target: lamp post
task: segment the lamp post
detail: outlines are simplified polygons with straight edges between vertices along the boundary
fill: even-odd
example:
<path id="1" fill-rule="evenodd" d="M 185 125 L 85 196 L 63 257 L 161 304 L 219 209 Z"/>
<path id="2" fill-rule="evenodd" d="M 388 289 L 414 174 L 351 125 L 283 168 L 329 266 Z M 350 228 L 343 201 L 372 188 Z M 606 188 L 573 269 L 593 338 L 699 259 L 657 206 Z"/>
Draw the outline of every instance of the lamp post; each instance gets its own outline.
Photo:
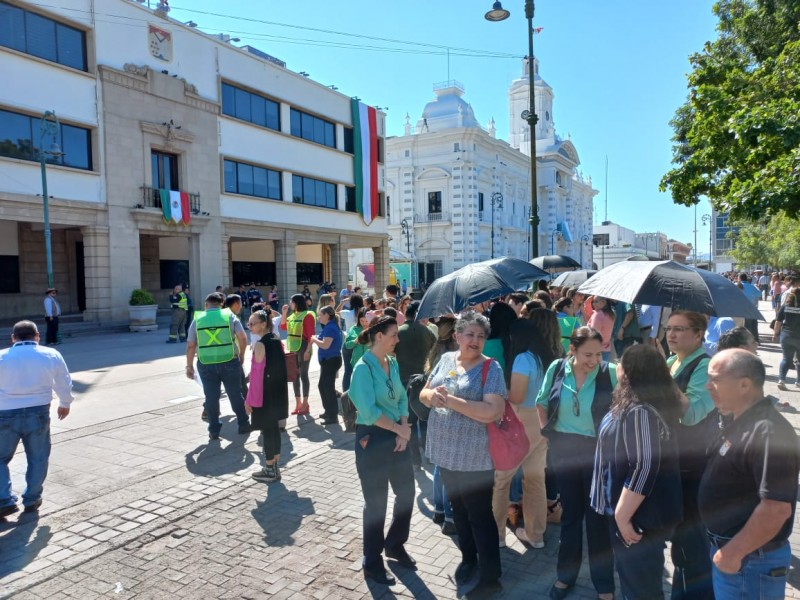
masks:
<path id="1" fill-rule="evenodd" d="M 40 125 L 39 156 L 41 171 L 43 203 L 44 231 L 48 284 L 48 288 L 54 287 L 54 281 L 51 240 L 51 233 L 49 219 L 49 211 L 46 168 L 46 161 L 48 156 L 57 157 L 63 156 L 58 141 L 60 130 L 60 124 L 54 111 L 44 111 Z M 52 137 L 52 142 L 48 150 L 44 150 L 44 142 L 46 137 Z"/>
<path id="2" fill-rule="evenodd" d="M 713 271 L 712 267 L 713 245 L 713 231 L 711 225 L 712 216 L 708 214 L 704 214 L 701 218 L 704 227 L 707 223 L 709 227 L 709 249 L 708 270 Z"/>
<path id="3" fill-rule="evenodd" d="M 410 254 L 410 224 L 408 218 L 404 218 L 400 223 L 401 227 L 401 235 L 406 235 L 407 249 L 407 253 Z"/>
<path id="4" fill-rule="evenodd" d="M 694 256 L 693 265 L 696 269 L 697 263 L 697 206 L 695 203 L 694 208 L 694 239 L 693 250 Z"/>
<path id="5" fill-rule="evenodd" d="M 528 53 L 529 109 L 523 112 L 521 117 L 529 123 L 531 202 L 531 211 L 529 219 L 531 230 L 531 258 L 537 258 L 539 242 L 538 229 L 540 221 L 538 210 L 538 192 L 536 162 L 536 140 L 535 127 L 538 121 L 535 109 L 534 78 L 533 26 L 534 6 L 534 0 L 525 0 L 525 12 L 528 28 Z M 494 22 L 502 21 L 510 17 L 510 12 L 504 9 L 500 1 L 495 1 L 491 10 L 485 13 L 485 19 Z"/>
<path id="6" fill-rule="evenodd" d="M 497 208 L 502 209 L 503 207 L 503 197 L 502 193 L 498 192 L 494 192 L 492 195 L 490 200 L 492 209 L 491 212 L 491 258 L 494 259 L 494 240 L 495 236 L 494 223 L 495 206 L 497 205 Z"/>
<path id="7" fill-rule="evenodd" d="M 588 243 L 591 237 L 587 234 L 583 234 L 585 235 L 581 236 L 580 255 L 581 268 L 585 267 L 584 266 L 583 259 L 584 245 Z"/>

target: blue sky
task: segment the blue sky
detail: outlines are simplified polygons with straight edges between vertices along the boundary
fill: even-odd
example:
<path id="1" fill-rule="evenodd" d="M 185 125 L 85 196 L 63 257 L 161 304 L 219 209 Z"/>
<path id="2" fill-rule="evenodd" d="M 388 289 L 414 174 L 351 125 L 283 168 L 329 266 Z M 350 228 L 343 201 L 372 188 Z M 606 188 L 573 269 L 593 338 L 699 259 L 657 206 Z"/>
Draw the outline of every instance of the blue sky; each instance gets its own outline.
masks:
<path id="1" fill-rule="evenodd" d="M 660 178 L 670 167 L 672 130 L 667 124 L 685 98 L 689 55 L 716 37 L 712 0 L 674 0 L 670 3 L 633 0 L 539 0 L 533 26 L 544 28 L 534 41 L 542 77 L 555 89 L 554 116 L 557 131 L 564 137 L 570 134 L 582 160 L 580 169 L 594 180 L 596 223 L 604 219 L 606 155 L 608 159 L 608 219 L 639 231 L 659 230 L 686 243 L 694 240 L 694 209 L 674 205 L 669 195 L 657 192 Z M 415 124 L 425 104 L 433 98 L 432 84 L 451 78 L 461 81 L 478 120 L 484 124 L 494 116 L 499 136 L 507 140 L 508 124 L 507 87 L 521 72 L 521 57 L 528 52 L 523 0 L 503 2 L 512 17 L 501 23 L 490 23 L 482 17 L 491 6 L 491 0 L 405 0 L 401 2 L 239 0 L 223 3 L 205 0 L 172 0 L 170 16 L 183 21 L 194 20 L 206 33 L 226 32 L 285 61 L 291 70 L 308 72 L 312 78 L 375 106 L 388 107 L 388 135 L 402 135 L 406 112 Z M 698 208 L 698 247 L 703 250 L 708 233 L 699 216 L 711 211 L 704 201 Z M 468 56 L 458 48 L 477 51 Z M 304 29 L 321 29 L 346 35 Z M 450 47 L 449 71 L 446 47 Z"/>

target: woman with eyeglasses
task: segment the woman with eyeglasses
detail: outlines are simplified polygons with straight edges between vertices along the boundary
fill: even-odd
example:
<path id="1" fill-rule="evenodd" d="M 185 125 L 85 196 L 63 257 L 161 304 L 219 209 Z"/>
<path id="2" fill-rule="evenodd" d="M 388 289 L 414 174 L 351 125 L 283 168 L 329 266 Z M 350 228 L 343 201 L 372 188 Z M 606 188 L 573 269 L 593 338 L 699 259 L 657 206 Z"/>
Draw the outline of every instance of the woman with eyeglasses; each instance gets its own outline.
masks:
<path id="1" fill-rule="evenodd" d="M 249 386 L 245 403 L 245 409 L 251 418 L 252 429 L 261 430 L 265 460 L 265 467 L 251 475 L 255 480 L 266 482 L 272 482 L 281 480 L 278 462 L 280 457 L 281 438 L 280 433 L 280 422 L 288 417 L 288 380 L 283 345 L 281 341 L 273 335 L 273 323 L 266 311 L 258 310 L 251 313 L 248 322 L 248 327 L 252 335 L 259 339 L 253 346 Z"/>
<path id="2" fill-rule="evenodd" d="M 710 393 L 706 388 L 709 359 L 703 346 L 704 337 L 708 324 L 708 317 L 697 312 L 678 310 L 672 312 L 665 328 L 666 341 L 672 354 L 667 360 L 667 366 L 680 392 L 684 410 L 677 430 L 679 446 L 684 517 L 672 536 L 671 553 L 675 572 L 673 578 L 673 598 L 713 598 L 713 591 L 708 539 L 697 508 L 697 496 L 705 462 L 705 451 L 708 429 L 702 421 L 714 408 Z"/>
<path id="3" fill-rule="evenodd" d="M 349 392 L 350 398 L 357 409 L 355 459 L 365 503 L 363 511 L 364 576 L 377 584 L 392 585 L 397 581 L 386 569 L 381 553 L 408 568 L 414 568 L 416 562 L 403 548 L 409 536 L 415 491 L 414 477 L 410 451 L 406 448 L 412 434 L 408 421 L 408 399 L 401 382 L 399 368 L 393 353 L 398 341 L 398 328 L 396 320 L 390 317 L 378 317 L 359 334 L 358 342 L 370 347 L 354 367 Z M 393 517 L 388 532 L 383 535 L 389 484 L 395 495 Z"/>
<path id="4" fill-rule="evenodd" d="M 498 530 L 492 510 L 494 467 L 489 449 L 487 424 L 500 418 L 504 410 L 507 393 L 502 369 L 496 361 L 487 357 L 483 352 L 490 330 L 488 318 L 468 310 L 458 318 L 455 327 L 458 350 L 442 355 L 420 395 L 420 401 L 434 409 L 429 415 L 426 452 L 430 460 L 438 466 L 452 507 L 462 560 L 455 572 L 455 580 L 458 586 L 466 585 L 476 573 L 480 576 L 477 583 L 465 597 L 489 597 L 502 589 L 499 579 L 501 575 Z"/>
<path id="5" fill-rule="evenodd" d="M 603 335 L 591 327 L 581 327 L 573 332 L 570 342 L 570 357 L 552 362 L 548 369 L 536 401 L 542 433 L 546 436 L 557 476 L 562 508 L 560 539 L 557 564 L 557 580 L 550 589 L 549 598 L 558 600 L 566 597 L 576 582 L 582 559 L 583 531 L 585 522 L 591 580 L 601 600 L 613 598 L 614 588 L 613 561 L 609 529 L 606 520 L 592 509 L 589 502 L 598 429 L 603 418 L 610 408 L 613 389 L 617 384 L 615 365 L 602 360 L 603 350 Z"/>

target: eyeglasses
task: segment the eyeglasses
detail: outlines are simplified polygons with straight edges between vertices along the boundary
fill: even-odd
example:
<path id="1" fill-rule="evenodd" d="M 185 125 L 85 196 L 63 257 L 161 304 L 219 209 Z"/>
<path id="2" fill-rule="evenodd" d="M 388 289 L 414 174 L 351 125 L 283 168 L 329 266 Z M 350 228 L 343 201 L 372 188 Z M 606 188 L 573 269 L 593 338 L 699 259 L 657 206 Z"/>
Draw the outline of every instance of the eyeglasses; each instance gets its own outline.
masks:
<path id="1" fill-rule="evenodd" d="M 667 333 L 671 332 L 682 333 L 689 330 L 698 330 L 694 327 L 676 326 L 668 326 L 663 329 Z"/>
<path id="2" fill-rule="evenodd" d="M 392 380 L 390 376 L 386 381 L 388 393 L 390 400 L 394 401 L 396 398 Z"/>
<path id="3" fill-rule="evenodd" d="M 579 401 L 578 394 L 577 392 L 572 392 L 573 396 L 573 412 L 574 416 L 579 417 L 580 415 L 580 405 Z"/>

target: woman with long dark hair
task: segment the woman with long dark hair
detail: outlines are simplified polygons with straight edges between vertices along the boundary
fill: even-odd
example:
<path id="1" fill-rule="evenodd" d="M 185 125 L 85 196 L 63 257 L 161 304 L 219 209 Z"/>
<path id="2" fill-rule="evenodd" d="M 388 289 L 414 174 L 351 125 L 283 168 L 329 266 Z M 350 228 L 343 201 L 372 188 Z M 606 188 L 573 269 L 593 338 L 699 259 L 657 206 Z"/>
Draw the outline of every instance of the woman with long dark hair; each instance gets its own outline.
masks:
<path id="1" fill-rule="evenodd" d="M 316 320 L 313 312 L 309 310 L 306 298 L 303 294 L 296 294 L 291 297 L 290 305 L 283 305 L 282 310 L 280 328 L 287 331 L 287 347 L 290 352 L 295 352 L 298 369 L 298 377 L 293 383 L 296 406 L 292 414 L 297 415 L 308 415 L 310 411 L 308 402 L 310 385 L 309 370 L 312 348 L 311 339 L 315 334 Z M 288 314 L 290 307 L 292 314 Z"/>
<path id="2" fill-rule="evenodd" d="M 515 533 L 519 539 L 535 548 L 544 548 L 543 537 L 547 520 L 547 497 L 545 485 L 545 473 L 547 449 L 547 440 L 542 436 L 536 408 L 536 399 L 544 377 L 545 370 L 557 357 L 544 341 L 540 332 L 532 322 L 526 319 L 516 319 L 509 328 L 509 346 L 506 362 L 510 367 L 506 376 L 509 401 L 516 406 L 518 415 L 523 424 L 530 443 L 530 449 L 520 466 L 523 472 L 522 489 L 522 509 L 525 527 L 517 529 Z M 510 486 L 517 469 L 505 470 L 496 470 L 493 493 L 493 511 L 502 545 L 505 539 L 506 523 Z"/>
<path id="3" fill-rule="evenodd" d="M 508 369 L 506 362 L 509 346 L 509 327 L 517 318 L 516 312 L 507 304 L 503 302 L 496 302 L 491 308 L 488 315 L 491 332 L 484 346 L 484 354 L 489 357 L 497 360 L 506 375 Z"/>
<path id="4" fill-rule="evenodd" d="M 597 513 L 606 516 L 615 535 L 612 539 L 614 556 L 624 598 L 648 600 L 663 598 L 664 548 L 676 525 L 682 518 L 682 497 L 676 431 L 682 410 L 680 392 L 658 350 L 651 345 L 635 345 L 626 350 L 617 368 L 619 383 L 613 394 L 611 410 L 603 419 L 599 431 L 591 493 L 591 506 Z"/>

